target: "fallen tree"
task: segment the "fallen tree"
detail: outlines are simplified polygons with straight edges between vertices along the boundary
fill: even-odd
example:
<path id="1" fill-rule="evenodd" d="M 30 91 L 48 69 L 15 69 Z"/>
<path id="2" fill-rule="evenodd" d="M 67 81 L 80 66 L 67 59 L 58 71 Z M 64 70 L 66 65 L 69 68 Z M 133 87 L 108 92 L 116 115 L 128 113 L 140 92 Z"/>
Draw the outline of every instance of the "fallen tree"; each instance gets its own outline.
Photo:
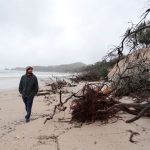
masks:
<path id="1" fill-rule="evenodd" d="M 118 113 L 121 111 L 134 115 L 136 116 L 131 119 L 126 121 L 128 123 L 135 121 L 141 117 L 144 116 L 150 117 L 150 102 L 140 103 L 135 102 L 131 103 L 123 103 L 116 99 L 116 97 L 110 94 L 106 95 L 98 91 L 92 86 L 90 84 L 86 84 L 81 90 L 76 93 L 72 93 L 69 97 L 64 100 L 62 98 L 62 94 L 61 90 L 59 94 L 60 95 L 59 102 L 56 106 L 55 104 L 52 114 L 47 118 L 46 119 L 44 123 L 48 122 L 46 121 L 52 119 L 53 119 L 54 115 L 58 112 L 64 111 L 68 108 L 64 105 L 70 101 L 71 101 L 71 105 L 70 106 L 72 117 L 70 121 L 75 121 L 82 122 L 91 121 L 93 122 L 97 120 L 106 121 L 111 118 L 116 117 L 118 117 Z"/>
<path id="2" fill-rule="evenodd" d="M 68 98 L 63 101 L 62 98 L 62 91 L 59 92 L 60 98 L 59 102 L 54 108 L 53 112 L 45 121 L 52 119 L 57 112 L 57 111 L 65 111 L 67 106 L 63 106 L 68 102 L 71 101 L 71 108 L 70 106 L 72 116 L 71 121 L 77 121 L 81 122 L 92 121 L 92 122 L 97 120 L 106 121 L 113 117 L 117 117 L 119 112 L 122 111 L 134 115 L 134 117 L 126 121 L 126 123 L 130 123 L 139 119 L 140 117 L 145 116 L 150 117 L 150 79 L 149 73 L 150 71 L 150 59 L 144 56 L 142 54 L 143 58 L 139 58 L 141 51 L 138 51 L 139 46 L 137 40 L 137 35 L 145 29 L 150 28 L 150 24 L 144 24 L 139 28 L 139 24 L 145 21 L 147 16 L 150 11 L 149 8 L 145 13 L 141 21 L 136 25 L 127 30 L 119 46 L 118 46 L 110 53 L 109 53 L 107 58 L 113 55 L 117 54 L 118 56 L 117 62 L 114 74 L 115 79 L 112 79 L 112 85 L 111 90 L 107 90 L 110 92 L 103 92 L 102 87 L 97 90 L 97 88 L 93 88 L 90 84 L 85 85 L 80 91 L 80 95 L 77 93 L 72 93 Z M 87 76 L 87 74 L 82 76 L 82 75 L 76 76 L 71 80 L 75 82 L 86 81 L 93 81 L 94 75 Z M 130 103 L 123 103 L 116 99 L 116 97 L 120 98 L 120 97 L 126 95 L 132 95 L 137 100 Z M 129 54 L 122 60 L 123 53 L 125 47 L 129 47 Z M 138 52 L 135 59 L 130 59 L 131 54 Z M 124 61 L 124 68 L 121 68 L 119 64 L 120 60 Z M 149 51 L 150 49 L 146 49 Z M 99 76 L 98 79 L 99 81 Z"/>
<path id="3" fill-rule="evenodd" d="M 54 94 L 56 94 L 60 92 L 60 90 L 63 92 L 67 92 L 63 90 L 61 90 L 65 87 L 74 87 L 78 85 L 74 84 L 70 84 L 72 83 L 65 81 L 67 80 L 57 78 L 56 76 L 55 79 L 50 78 L 49 82 L 51 83 L 46 83 L 46 87 L 49 89 L 43 89 L 38 91 L 37 96 L 44 96 Z"/>

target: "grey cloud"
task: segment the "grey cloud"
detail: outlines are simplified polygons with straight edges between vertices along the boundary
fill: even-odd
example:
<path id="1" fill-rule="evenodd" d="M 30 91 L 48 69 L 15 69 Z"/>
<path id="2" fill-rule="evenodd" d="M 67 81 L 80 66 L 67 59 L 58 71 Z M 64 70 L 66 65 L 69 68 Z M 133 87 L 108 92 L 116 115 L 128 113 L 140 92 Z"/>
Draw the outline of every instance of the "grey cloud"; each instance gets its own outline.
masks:
<path id="1" fill-rule="evenodd" d="M 7 67 L 24 66 L 29 64 L 34 65 L 51 65 L 81 61 L 89 64 L 100 60 L 112 46 L 119 43 L 121 36 L 127 27 L 129 21 L 138 22 L 140 16 L 147 6 L 146 0 L 98 0 L 29 0 L 0 0 L 0 67 Z"/>

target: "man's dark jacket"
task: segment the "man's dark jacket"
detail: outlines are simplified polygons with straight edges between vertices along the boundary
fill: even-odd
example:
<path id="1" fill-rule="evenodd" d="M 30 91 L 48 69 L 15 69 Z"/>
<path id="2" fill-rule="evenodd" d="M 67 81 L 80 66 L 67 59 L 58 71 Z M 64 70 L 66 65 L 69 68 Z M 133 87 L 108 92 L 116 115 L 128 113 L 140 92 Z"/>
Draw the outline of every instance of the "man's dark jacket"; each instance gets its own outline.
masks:
<path id="1" fill-rule="evenodd" d="M 25 96 L 31 97 L 29 96 L 34 97 L 37 93 L 39 88 L 38 83 L 37 77 L 33 74 L 29 76 L 26 74 L 22 76 L 20 82 L 19 87 L 19 91 L 21 95 L 22 93 L 23 98 Z"/>

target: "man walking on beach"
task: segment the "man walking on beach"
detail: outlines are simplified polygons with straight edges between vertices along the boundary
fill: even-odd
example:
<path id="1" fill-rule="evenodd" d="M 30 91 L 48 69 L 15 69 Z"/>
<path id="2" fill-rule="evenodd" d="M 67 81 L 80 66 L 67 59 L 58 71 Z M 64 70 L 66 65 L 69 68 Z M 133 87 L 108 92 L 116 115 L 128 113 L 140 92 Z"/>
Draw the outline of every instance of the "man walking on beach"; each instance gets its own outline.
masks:
<path id="1" fill-rule="evenodd" d="M 22 76 L 20 82 L 19 87 L 19 91 L 22 96 L 23 101 L 25 105 L 25 108 L 27 113 L 25 117 L 27 123 L 28 122 L 30 121 L 30 116 L 31 114 L 33 101 L 34 97 L 37 93 L 39 88 L 38 86 L 38 82 L 37 78 L 33 73 L 33 68 L 30 66 L 29 65 L 26 69 L 26 74 Z"/>

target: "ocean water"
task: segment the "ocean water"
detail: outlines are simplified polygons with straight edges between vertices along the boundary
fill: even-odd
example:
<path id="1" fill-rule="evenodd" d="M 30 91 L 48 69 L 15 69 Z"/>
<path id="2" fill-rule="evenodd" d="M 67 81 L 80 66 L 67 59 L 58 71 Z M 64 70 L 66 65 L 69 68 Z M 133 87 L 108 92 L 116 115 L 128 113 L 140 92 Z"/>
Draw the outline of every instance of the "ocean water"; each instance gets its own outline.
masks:
<path id="1" fill-rule="evenodd" d="M 9 90 L 18 88 L 19 82 L 22 75 L 25 74 L 25 71 L 8 70 L 7 70 L 0 70 L 0 90 Z M 53 78 L 53 76 L 63 78 L 71 75 L 73 75 L 69 73 L 65 73 L 51 72 L 32 72 L 37 76 L 38 80 L 43 79 Z"/>

